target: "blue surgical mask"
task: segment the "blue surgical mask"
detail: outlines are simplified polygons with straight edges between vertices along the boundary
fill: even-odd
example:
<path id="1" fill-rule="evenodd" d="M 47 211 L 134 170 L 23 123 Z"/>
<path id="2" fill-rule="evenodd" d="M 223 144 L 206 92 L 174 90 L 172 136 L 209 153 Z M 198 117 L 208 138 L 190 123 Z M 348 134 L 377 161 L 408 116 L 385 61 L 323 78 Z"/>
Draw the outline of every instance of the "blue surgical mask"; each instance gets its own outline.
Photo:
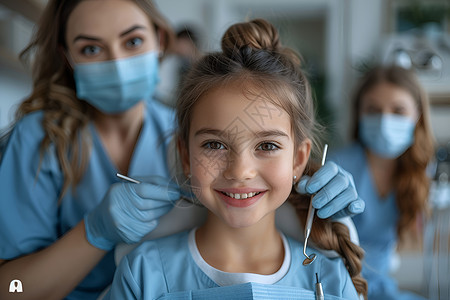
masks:
<path id="1" fill-rule="evenodd" d="M 77 97 L 89 103 L 104 113 L 119 113 L 127 110 L 141 101 L 149 98 L 154 92 L 159 79 L 158 74 L 158 52 L 151 51 L 144 54 L 139 55 L 116 60 L 88 63 L 74 64 L 74 75 Z"/>
<path id="2" fill-rule="evenodd" d="M 363 144 L 376 154 L 382 157 L 389 158 L 397 158 L 407 150 L 414 143 L 414 137 L 415 123 L 411 118 L 399 115 L 389 114 L 378 114 L 376 115 L 365 115 L 361 117 L 359 124 L 359 137 Z"/>

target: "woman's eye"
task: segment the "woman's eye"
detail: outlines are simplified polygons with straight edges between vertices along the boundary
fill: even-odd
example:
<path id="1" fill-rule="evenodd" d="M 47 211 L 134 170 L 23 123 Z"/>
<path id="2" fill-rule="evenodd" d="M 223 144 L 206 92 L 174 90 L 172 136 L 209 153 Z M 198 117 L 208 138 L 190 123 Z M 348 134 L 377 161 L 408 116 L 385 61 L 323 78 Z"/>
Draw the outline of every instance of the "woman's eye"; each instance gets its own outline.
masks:
<path id="1" fill-rule="evenodd" d="M 127 41 L 126 46 L 129 48 L 136 48 L 141 46 L 143 42 L 143 39 L 139 38 L 135 37 L 137 38 L 133 38 Z"/>
<path id="2" fill-rule="evenodd" d="M 83 47 L 81 51 L 83 55 L 89 56 L 93 56 L 96 55 L 100 53 L 101 49 L 99 46 L 94 46 L 90 45 L 90 46 Z"/>
<path id="3" fill-rule="evenodd" d="M 215 150 L 224 150 L 226 149 L 224 145 L 222 143 L 214 141 L 210 142 L 205 143 L 204 147 L 208 149 Z"/>
<path id="4" fill-rule="evenodd" d="M 402 115 L 406 115 L 407 113 L 406 109 L 403 107 L 396 107 L 393 112 L 394 112 L 394 114 Z"/>
<path id="5" fill-rule="evenodd" d="M 273 143 L 267 142 L 260 144 L 257 149 L 259 150 L 266 151 L 271 151 L 278 150 L 279 148 L 278 146 Z"/>

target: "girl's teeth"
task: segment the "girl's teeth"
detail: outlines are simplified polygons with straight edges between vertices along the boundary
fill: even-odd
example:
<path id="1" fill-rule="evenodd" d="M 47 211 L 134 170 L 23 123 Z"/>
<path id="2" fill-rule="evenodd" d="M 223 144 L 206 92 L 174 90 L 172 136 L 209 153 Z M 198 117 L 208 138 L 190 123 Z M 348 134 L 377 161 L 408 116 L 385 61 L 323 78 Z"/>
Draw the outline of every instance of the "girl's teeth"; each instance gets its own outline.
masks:
<path id="1" fill-rule="evenodd" d="M 224 193 L 228 196 L 235 199 L 246 199 L 254 196 L 260 193 L 258 192 L 253 192 L 249 193 L 244 193 L 240 194 L 236 193 Z"/>

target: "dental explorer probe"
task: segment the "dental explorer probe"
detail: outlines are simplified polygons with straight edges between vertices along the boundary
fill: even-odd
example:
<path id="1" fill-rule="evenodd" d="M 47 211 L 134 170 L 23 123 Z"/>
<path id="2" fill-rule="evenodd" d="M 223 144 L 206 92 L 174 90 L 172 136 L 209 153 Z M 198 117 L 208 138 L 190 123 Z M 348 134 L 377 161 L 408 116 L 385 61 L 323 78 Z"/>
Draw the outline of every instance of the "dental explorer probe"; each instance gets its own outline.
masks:
<path id="1" fill-rule="evenodd" d="M 315 213 L 315 209 L 312 205 L 312 198 L 310 203 L 308 211 L 306 224 L 305 229 L 305 237 L 303 251 L 304 256 L 306 257 L 303 262 L 303 265 L 308 265 L 312 263 L 316 258 L 316 254 L 312 253 L 309 257 L 306 253 L 306 249 L 308 240 L 311 232 L 312 224 Z M 323 152 L 323 155 L 321 165 L 323 166 L 325 162 L 326 156 L 327 154 L 328 144 L 325 144 Z"/>
<path id="2" fill-rule="evenodd" d="M 116 173 L 116 176 L 120 178 L 128 181 L 134 183 L 138 184 L 142 183 L 140 181 L 129 177 L 121 174 L 120 173 Z"/>
<path id="3" fill-rule="evenodd" d="M 120 173 L 116 173 L 116 175 L 117 177 L 132 183 L 139 184 L 142 182 L 138 180 L 121 174 Z M 183 199 L 196 205 L 196 204 L 192 202 L 193 200 L 186 196 L 182 195 L 181 195 L 180 199 Z"/>

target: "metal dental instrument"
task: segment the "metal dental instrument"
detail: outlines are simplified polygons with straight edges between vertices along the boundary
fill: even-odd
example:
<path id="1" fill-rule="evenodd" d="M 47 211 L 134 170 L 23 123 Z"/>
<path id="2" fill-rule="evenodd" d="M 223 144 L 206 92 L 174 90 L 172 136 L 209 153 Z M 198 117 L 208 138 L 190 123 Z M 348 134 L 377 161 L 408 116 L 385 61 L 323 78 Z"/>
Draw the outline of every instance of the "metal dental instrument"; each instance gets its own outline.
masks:
<path id="1" fill-rule="evenodd" d="M 120 173 L 116 173 L 116 176 L 120 178 L 128 181 L 134 183 L 138 184 L 142 183 L 140 181 L 129 177 L 121 174 Z"/>
<path id="2" fill-rule="evenodd" d="M 315 273 L 316 278 L 315 291 L 315 299 L 318 300 L 324 300 L 324 296 L 322 286 L 323 285 L 319 282 L 318 275 L 319 274 Z"/>
<path id="3" fill-rule="evenodd" d="M 132 178 L 121 174 L 120 173 L 116 173 L 116 175 L 117 177 L 132 183 L 139 184 L 142 182 L 140 181 Z M 194 203 L 191 195 L 182 194 L 179 198 L 187 201 L 190 203 L 194 204 L 195 205 L 199 205 L 195 203 Z"/>
<path id="4" fill-rule="evenodd" d="M 312 263 L 316 258 L 316 254 L 312 253 L 309 257 L 306 253 L 306 249 L 308 240 L 311 232 L 312 224 L 315 213 L 315 209 L 312 205 L 312 198 L 311 200 L 308 211 L 306 224 L 305 229 L 305 237 L 303 251 L 304 256 L 306 257 L 303 262 L 303 265 L 308 265 Z M 326 156 L 327 154 L 328 144 L 325 144 L 323 152 L 323 155 L 321 165 L 323 166 L 325 162 Z"/>

